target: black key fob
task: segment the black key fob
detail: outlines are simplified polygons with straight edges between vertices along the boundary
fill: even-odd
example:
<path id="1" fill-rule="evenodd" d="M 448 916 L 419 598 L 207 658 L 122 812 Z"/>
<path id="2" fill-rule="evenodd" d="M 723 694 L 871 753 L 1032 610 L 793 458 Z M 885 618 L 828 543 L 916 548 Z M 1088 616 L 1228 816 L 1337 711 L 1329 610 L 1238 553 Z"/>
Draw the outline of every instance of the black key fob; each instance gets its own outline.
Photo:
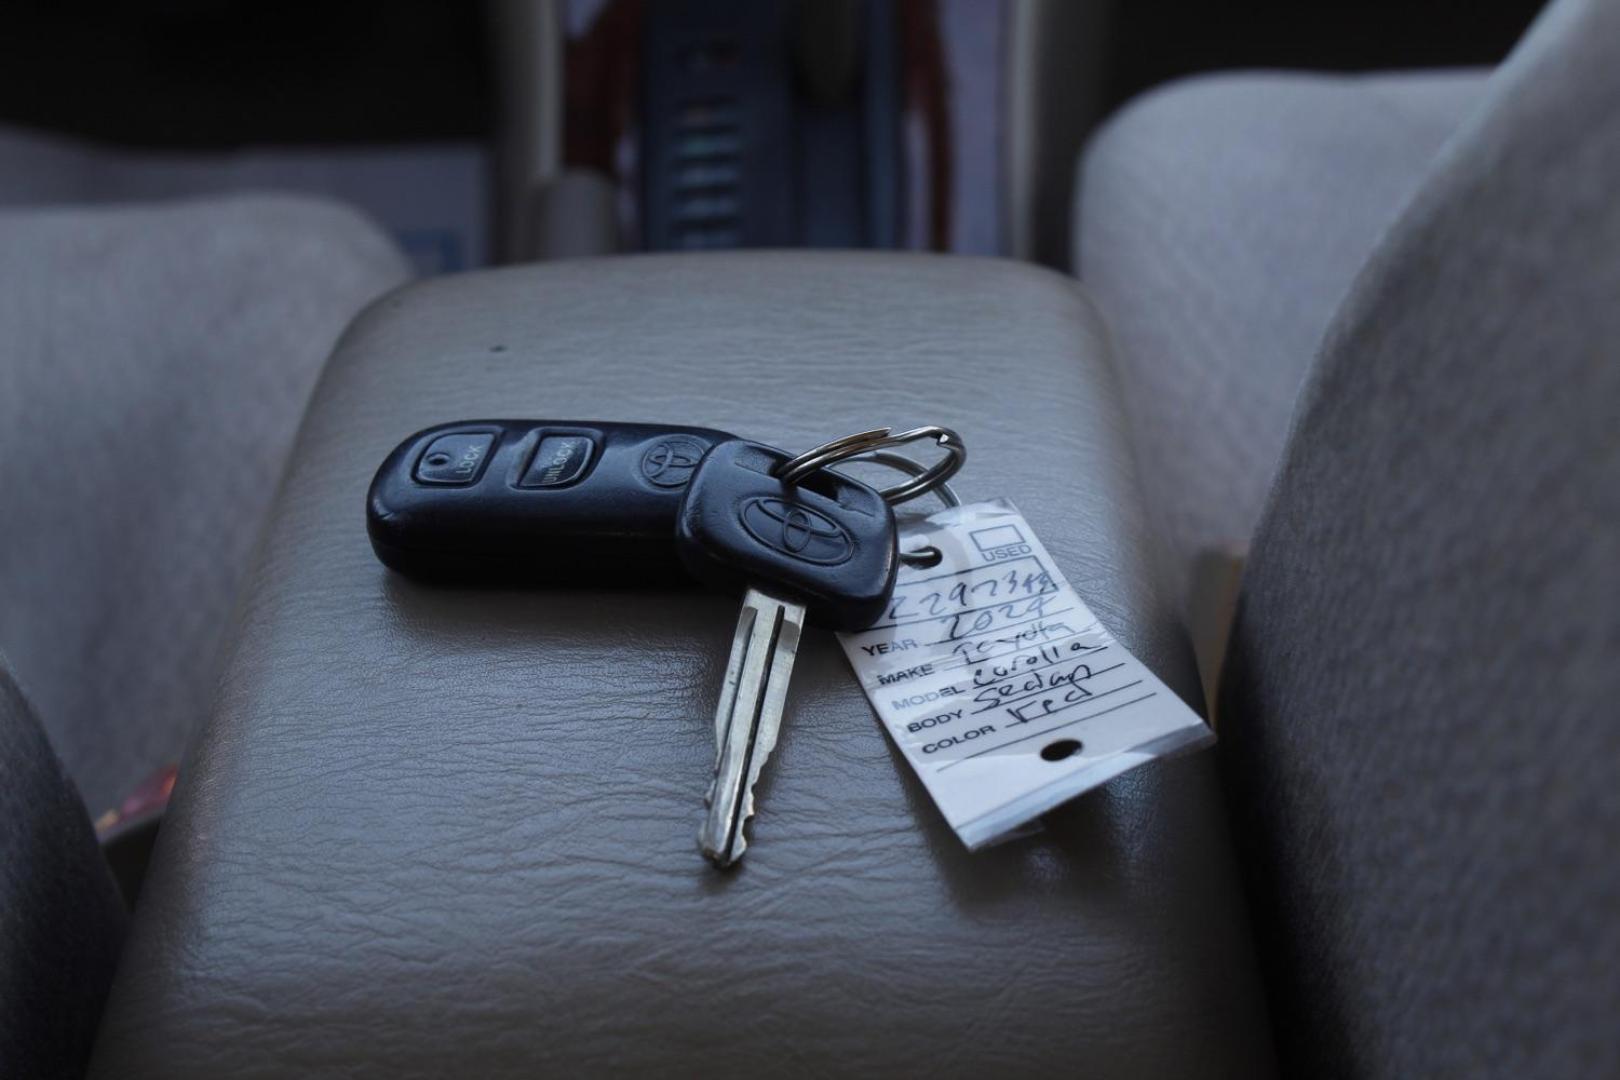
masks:
<path id="1" fill-rule="evenodd" d="M 773 447 L 734 438 L 718 445 L 703 458 L 682 501 L 675 525 L 675 545 L 682 563 L 692 575 L 717 588 L 755 588 L 776 598 L 804 606 L 813 622 L 839 631 L 868 627 L 881 616 L 892 596 L 898 567 L 897 530 L 892 509 L 879 492 L 852 477 L 824 468 L 791 486 L 776 475 L 793 455 Z"/>
<path id="2" fill-rule="evenodd" d="M 367 502 L 367 530 L 378 559 L 396 571 L 421 579 L 506 585 L 686 582 L 673 546 L 674 524 L 685 489 L 698 461 L 713 446 L 732 437 L 714 429 L 627 423 L 532 420 L 474 420 L 435 426 L 407 438 L 385 460 L 371 484 Z"/>

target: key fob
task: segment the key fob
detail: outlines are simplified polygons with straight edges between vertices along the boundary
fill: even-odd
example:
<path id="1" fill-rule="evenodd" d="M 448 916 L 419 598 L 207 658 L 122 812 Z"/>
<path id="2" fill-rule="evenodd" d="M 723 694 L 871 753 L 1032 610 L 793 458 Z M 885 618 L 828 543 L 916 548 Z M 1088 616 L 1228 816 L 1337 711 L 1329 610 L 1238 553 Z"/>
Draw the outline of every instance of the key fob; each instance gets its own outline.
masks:
<path id="1" fill-rule="evenodd" d="M 734 588 L 755 587 L 805 606 L 812 622 L 841 631 L 863 628 L 880 618 L 892 595 L 898 566 L 897 533 L 892 509 L 877 490 L 846 475 L 823 469 L 790 486 L 773 474 L 793 456 L 779 449 L 737 438 L 717 444 L 701 461 L 684 495 L 675 527 L 675 547 L 690 574 L 711 585 Z"/>
<path id="2" fill-rule="evenodd" d="M 710 448 L 732 437 L 708 428 L 627 423 L 535 420 L 475 420 L 438 425 L 410 436 L 388 455 L 372 481 L 367 500 L 367 531 L 378 558 L 392 569 L 420 579 L 497 584 L 664 583 L 686 581 L 670 541 L 681 499 L 697 463 Z"/>

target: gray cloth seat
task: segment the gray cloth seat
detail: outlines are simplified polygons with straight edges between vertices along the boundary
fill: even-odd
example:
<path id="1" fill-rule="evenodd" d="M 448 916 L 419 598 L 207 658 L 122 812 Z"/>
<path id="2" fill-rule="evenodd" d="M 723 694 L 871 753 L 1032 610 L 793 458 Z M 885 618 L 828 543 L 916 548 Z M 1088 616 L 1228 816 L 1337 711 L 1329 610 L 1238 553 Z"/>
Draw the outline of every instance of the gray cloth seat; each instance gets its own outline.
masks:
<path id="1" fill-rule="evenodd" d="M 1109 319 L 1146 496 L 1161 528 L 1170 583 L 1185 595 L 1191 567 L 1203 550 L 1242 550 L 1249 541 L 1280 458 L 1298 389 L 1330 319 L 1377 242 L 1419 184 L 1441 147 L 1483 97 L 1488 76 L 1479 70 L 1361 77 L 1252 73 L 1197 77 L 1147 94 L 1117 114 L 1089 143 L 1079 179 L 1075 260 L 1081 280 Z"/>
<path id="2" fill-rule="evenodd" d="M 0 489 L 6 493 L 4 542 L 0 544 L 0 645 L 93 816 L 113 806 L 154 769 L 179 760 L 188 733 L 207 711 L 236 594 L 314 382 L 340 330 L 366 302 L 407 277 L 402 257 L 370 223 L 336 204 L 286 197 L 246 197 L 101 209 L 63 208 L 0 211 Z"/>
<path id="3" fill-rule="evenodd" d="M 1620 6 L 1606 0 L 1558 0 L 1485 86 L 1365 83 L 1236 78 L 1178 89 L 1124 117 L 1092 147 L 1082 198 L 1081 272 L 1103 302 L 1134 404 L 1146 484 L 1185 561 L 1192 545 L 1253 534 L 1222 687 L 1219 748 L 1285 1072 L 1302 1076 L 1612 1076 L 1620 1074 L 1620 791 L 1612 780 L 1620 745 L 1613 704 L 1620 696 L 1620 390 L 1620 201 Z M 1253 116 L 1299 117 L 1223 162 L 1221 117 L 1245 99 Z"/>
<path id="4" fill-rule="evenodd" d="M 1221 706 L 1224 758 L 1269 975 L 1282 1055 L 1300 1075 L 1525 1077 L 1620 1076 L 1620 792 L 1612 776 L 1620 754 L 1620 614 L 1620 206 L 1620 6 L 1609 0 L 1559 0 L 1493 78 L 1483 107 L 1459 131 L 1363 269 L 1333 320 L 1300 398 L 1293 432 L 1255 537 L 1232 638 Z"/>
<path id="5" fill-rule="evenodd" d="M 118 959 L 128 917 L 83 808 L 28 703 L 11 678 L 0 655 L 0 1077 L 82 1077 L 98 1021 Z"/>

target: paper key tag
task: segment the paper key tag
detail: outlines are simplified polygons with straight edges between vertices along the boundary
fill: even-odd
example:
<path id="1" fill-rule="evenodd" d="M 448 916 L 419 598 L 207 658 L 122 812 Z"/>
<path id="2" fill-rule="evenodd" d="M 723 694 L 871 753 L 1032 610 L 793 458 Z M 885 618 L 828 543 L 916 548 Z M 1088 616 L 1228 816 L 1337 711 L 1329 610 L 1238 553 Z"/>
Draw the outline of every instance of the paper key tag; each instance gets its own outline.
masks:
<path id="1" fill-rule="evenodd" d="M 1005 499 L 948 509 L 900 525 L 900 549 L 908 552 L 931 544 L 943 557 L 933 568 L 901 567 L 892 601 L 883 621 L 863 631 L 838 636 L 882 723 L 912 765 L 948 822 L 971 850 L 990 844 L 1061 803 L 1156 757 L 1209 744 L 1215 737 L 1201 718 L 1104 629 L 1064 578 L 1019 511 Z"/>

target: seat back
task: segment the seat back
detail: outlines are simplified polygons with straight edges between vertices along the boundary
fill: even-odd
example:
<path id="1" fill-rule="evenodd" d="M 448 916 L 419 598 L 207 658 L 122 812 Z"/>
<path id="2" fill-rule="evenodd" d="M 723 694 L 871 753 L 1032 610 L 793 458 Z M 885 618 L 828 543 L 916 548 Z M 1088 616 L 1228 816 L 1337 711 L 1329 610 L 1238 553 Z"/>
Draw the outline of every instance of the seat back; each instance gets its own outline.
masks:
<path id="1" fill-rule="evenodd" d="M 81 1077 L 125 932 L 125 911 L 82 804 L 33 713 L 0 656 L 0 1077 Z"/>
<path id="2" fill-rule="evenodd" d="M 1561 0 L 1551 6 L 1495 77 L 1487 105 L 1450 142 L 1338 311 L 1301 400 L 1288 450 L 1252 550 L 1228 660 L 1221 707 L 1224 765 L 1255 901 L 1283 1057 L 1293 1075 L 1620 1076 L 1620 619 L 1620 5 L 1610 0 Z"/>

